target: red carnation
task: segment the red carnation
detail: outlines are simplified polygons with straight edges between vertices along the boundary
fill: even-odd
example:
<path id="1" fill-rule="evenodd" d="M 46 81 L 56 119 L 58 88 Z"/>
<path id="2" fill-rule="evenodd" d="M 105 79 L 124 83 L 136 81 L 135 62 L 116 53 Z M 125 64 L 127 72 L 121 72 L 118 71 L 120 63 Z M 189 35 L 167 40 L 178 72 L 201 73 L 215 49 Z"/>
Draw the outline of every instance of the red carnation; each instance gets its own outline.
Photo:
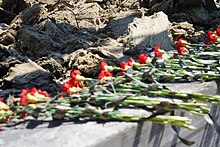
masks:
<path id="1" fill-rule="evenodd" d="M 50 97 L 50 95 L 45 91 L 40 90 L 42 89 L 36 89 L 35 87 L 31 89 L 30 94 L 33 95 L 36 93 L 40 94 L 46 97 Z"/>
<path id="2" fill-rule="evenodd" d="M 179 47 L 178 50 L 177 50 L 180 55 L 183 55 L 189 52 L 187 48 L 185 47 Z"/>
<path id="3" fill-rule="evenodd" d="M 120 67 L 123 69 L 125 69 L 125 67 L 129 64 L 127 63 L 123 61 L 123 62 L 120 63 Z"/>
<path id="4" fill-rule="evenodd" d="M 100 71 L 107 71 L 107 66 L 109 65 L 105 62 L 103 60 L 100 64 Z"/>
<path id="5" fill-rule="evenodd" d="M 70 88 L 74 85 L 70 83 L 72 82 L 67 81 L 69 82 L 67 82 L 63 84 L 61 89 L 63 93 L 64 92 L 67 92 L 69 89 Z"/>
<path id="6" fill-rule="evenodd" d="M 160 48 L 162 47 L 158 44 L 154 49 L 154 52 L 156 59 L 157 57 L 162 58 L 162 55 L 164 54 L 160 53 Z"/>
<path id="7" fill-rule="evenodd" d="M 122 69 L 120 73 L 121 76 L 123 76 L 125 71 L 126 71 L 127 67 L 132 65 L 130 65 L 131 63 L 122 62 L 121 61 L 120 66 Z"/>
<path id="8" fill-rule="evenodd" d="M 214 32 L 210 31 L 208 31 L 208 34 L 207 38 L 211 43 L 215 44 L 217 40 L 217 36 Z"/>
<path id="9" fill-rule="evenodd" d="M 45 96 L 46 97 L 50 97 L 50 96 L 46 91 L 42 91 L 40 88 L 37 92 L 40 94 Z"/>
<path id="10" fill-rule="evenodd" d="M 216 28 L 216 35 L 219 36 L 220 36 L 220 26 Z"/>
<path id="11" fill-rule="evenodd" d="M 81 74 L 82 73 L 78 70 L 73 70 L 71 73 L 71 77 L 74 78 L 76 78 L 76 76 Z"/>
<path id="12" fill-rule="evenodd" d="M 24 105 L 28 104 L 27 94 L 31 92 L 30 89 L 26 88 L 27 89 L 22 89 L 22 91 L 20 95 L 20 99 L 21 97 L 20 101 L 20 105 Z"/>
<path id="13" fill-rule="evenodd" d="M 186 48 L 188 43 L 187 40 L 186 40 L 182 38 L 178 39 L 176 46 L 176 50 L 178 51 L 179 55 L 183 55 L 189 52 L 187 48 Z"/>
<path id="14" fill-rule="evenodd" d="M 101 80 L 106 77 L 112 77 L 112 73 L 111 73 L 107 71 L 100 71 L 102 72 L 98 75 L 98 79 Z"/>
<path id="15" fill-rule="evenodd" d="M 0 102 L 4 103 L 3 99 L 1 98 L 0 97 Z"/>
<path id="16" fill-rule="evenodd" d="M 50 97 L 48 93 L 45 91 L 43 91 L 39 89 L 36 89 L 35 87 L 31 89 L 31 90 L 27 88 L 22 90 L 21 94 L 20 95 L 20 105 L 25 105 L 29 103 L 32 103 L 33 104 L 41 100 L 41 99 L 48 98 Z M 31 98 L 29 97 L 28 99 L 28 94 L 29 94 L 34 97 Z M 38 96 L 41 95 L 40 97 Z"/>
<path id="17" fill-rule="evenodd" d="M 76 79 L 73 78 L 68 81 L 72 84 L 72 88 L 73 86 L 76 87 L 81 87 L 82 89 L 83 85 L 83 82 L 81 82 Z"/>
<path id="18" fill-rule="evenodd" d="M 178 39 L 176 46 L 176 48 L 182 47 L 186 47 L 188 43 L 187 40 L 186 40 L 182 38 Z"/>
<path id="19" fill-rule="evenodd" d="M 143 53 L 139 55 L 138 59 L 140 64 L 146 64 L 146 62 L 149 56 L 147 54 L 143 54 Z"/>
<path id="20" fill-rule="evenodd" d="M 83 86 L 83 82 L 82 78 L 85 78 L 79 74 L 81 74 L 82 73 L 78 70 L 73 70 L 71 73 L 71 77 L 67 82 L 63 84 L 61 88 L 62 92 L 66 92 L 70 94 L 72 94 L 72 92 L 70 92 L 70 88 L 77 87 L 75 88 L 79 87 L 81 88 L 85 86 Z"/>
<path id="21" fill-rule="evenodd" d="M 128 63 L 126 63 L 130 66 L 132 66 L 135 61 L 133 58 L 129 58 Z"/>

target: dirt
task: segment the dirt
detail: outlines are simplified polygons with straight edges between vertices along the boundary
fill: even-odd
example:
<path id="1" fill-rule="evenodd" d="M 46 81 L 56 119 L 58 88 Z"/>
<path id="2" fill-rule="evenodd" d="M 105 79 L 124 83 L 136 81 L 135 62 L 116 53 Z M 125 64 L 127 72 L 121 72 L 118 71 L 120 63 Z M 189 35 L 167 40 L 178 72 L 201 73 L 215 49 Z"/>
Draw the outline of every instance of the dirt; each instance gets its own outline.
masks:
<path id="1" fill-rule="evenodd" d="M 59 91 L 62 83 L 69 75 L 69 72 L 73 69 L 79 69 L 85 75 L 91 77 L 96 77 L 99 72 L 99 65 L 100 61 L 105 60 L 111 65 L 119 65 L 120 62 L 130 57 L 136 58 L 138 54 L 148 47 L 153 47 L 159 44 L 166 50 L 172 50 L 176 40 L 180 37 L 184 37 L 195 43 L 203 41 L 207 30 L 212 29 L 219 25 L 220 21 L 220 14 L 216 3 L 210 0 L 203 4 L 200 0 L 194 1 L 168 0 L 86 0 L 72 1 L 68 0 L 64 1 L 52 0 L 46 1 L 40 0 L 36 1 L 32 0 L 4 0 L 0 2 L 1 6 L 0 13 L 0 71 L 0 97 L 6 98 L 12 93 L 16 95 L 22 88 L 33 87 L 40 88 L 49 92 Z M 213 5 L 213 11 L 206 7 Z"/>

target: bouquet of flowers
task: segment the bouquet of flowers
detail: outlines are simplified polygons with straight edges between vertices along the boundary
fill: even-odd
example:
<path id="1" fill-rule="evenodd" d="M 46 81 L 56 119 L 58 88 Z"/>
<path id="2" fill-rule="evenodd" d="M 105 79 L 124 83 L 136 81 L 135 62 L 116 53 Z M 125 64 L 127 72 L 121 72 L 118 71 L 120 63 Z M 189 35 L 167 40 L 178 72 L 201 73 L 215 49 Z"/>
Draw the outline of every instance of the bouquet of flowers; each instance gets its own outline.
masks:
<path id="1" fill-rule="evenodd" d="M 140 54 L 136 62 L 132 57 L 127 61 L 121 62 L 120 67 L 114 66 L 109 66 L 104 60 L 100 64 L 100 73 L 97 79 L 84 77 L 79 70 L 73 70 L 66 82 L 62 83 L 61 92 L 55 96 L 51 96 L 45 91 L 36 88 L 28 89 L 23 89 L 17 104 L 12 106 L 7 105 L 3 99 L 0 99 L 0 123 L 6 123 L 15 118 L 24 119 L 29 116 L 39 119 L 43 116 L 52 116 L 53 119 L 80 119 L 78 118 L 99 120 L 128 121 L 134 122 L 145 121 L 151 121 L 163 124 L 168 124 L 183 127 L 190 129 L 196 129 L 192 126 L 191 121 L 188 117 L 178 116 L 171 116 L 167 114 L 176 110 L 186 111 L 190 113 L 207 117 L 210 110 L 207 106 L 207 103 L 220 105 L 220 95 L 210 95 L 198 93 L 187 93 L 179 91 L 174 91 L 161 84 L 163 82 L 178 82 L 207 81 L 219 79 L 219 56 L 212 53 L 214 51 L 218 51 L 218 40 L 220 32 L 220 28 L 217 28 L 216 33 L 212 32 L 208 32 L 208 38 L 203 45 L 190 44 L 186 40 L 181 38 L 177 41 L 175 50 L 171 52 L 166 52 L 158 45 L 154 48 L 152 53 L 146 54 Z M 136 110 L 135 113 L 130 113 L 130 110 Z M 123 111 L 124 109 L 129 110 L 129 112 Z M 136 113 L 140 111 L 145 113 Z"/>

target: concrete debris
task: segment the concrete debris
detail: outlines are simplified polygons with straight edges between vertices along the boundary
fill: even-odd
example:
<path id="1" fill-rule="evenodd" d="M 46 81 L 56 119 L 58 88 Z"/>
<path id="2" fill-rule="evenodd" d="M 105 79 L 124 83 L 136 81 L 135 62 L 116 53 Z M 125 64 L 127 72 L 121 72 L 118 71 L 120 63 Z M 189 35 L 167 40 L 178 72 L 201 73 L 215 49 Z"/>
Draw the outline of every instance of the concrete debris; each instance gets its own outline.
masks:
<path id="1" fill-rule="evenodd" d="M 148 16 L 141 18 L 135 18 L 133 22 L 129 24 L 128 29 L 128 34 L 126 37 L 126 44 L 128 44 L 133 47 L 138 48 L 154 47 L 158 44 L 160 44 L 162 48 L 166 50 L 170 50 L 173 49 L 171 41 L 171 39 L 169 36 L 169 31 L 171 23 L 169 21 L 167 15 L 162 12 L 157 12 L 159 13 L 155 13 L 153 16 L 147 17 Z"/>

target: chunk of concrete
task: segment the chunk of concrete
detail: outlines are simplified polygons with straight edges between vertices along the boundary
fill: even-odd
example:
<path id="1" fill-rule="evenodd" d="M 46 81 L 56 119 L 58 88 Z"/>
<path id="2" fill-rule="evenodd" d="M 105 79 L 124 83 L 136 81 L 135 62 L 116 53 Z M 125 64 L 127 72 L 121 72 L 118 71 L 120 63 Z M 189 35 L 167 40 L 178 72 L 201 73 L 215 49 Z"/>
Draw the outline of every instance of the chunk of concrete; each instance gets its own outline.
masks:
<path id="1" fill-rule="evenodd" d="M 217 11 L 219 9 L 220 5 L 220 4 L 219 0 L 205 0 L 205 5 L 207 10 L 212 11 Z"/>
<path id="2" fill-rule="evenodd" d="M 179 5 L 183 6 L 196 7 L 202 5 L 203 0 L 176 0 L 176 4 Z"/>
<path id="3" fill-rule="evenodd" d="M 146 46 L 149 46 L 154 47 L 158 44 L 160 44 L 162 48 L 162 49 L 167 50 L 173 49 L 171 39 L 169 36 L 169 31 L 171 23 L 169 21 L 167 15 L 162 12 L 159 12 L 149 17 L 137 18 L 135 18 L 133 22 L 129 24 L 127 32 L 128 32 L 127 36 L 126 37 L 127 44 L 136 48 L 146 48 Z"/>

